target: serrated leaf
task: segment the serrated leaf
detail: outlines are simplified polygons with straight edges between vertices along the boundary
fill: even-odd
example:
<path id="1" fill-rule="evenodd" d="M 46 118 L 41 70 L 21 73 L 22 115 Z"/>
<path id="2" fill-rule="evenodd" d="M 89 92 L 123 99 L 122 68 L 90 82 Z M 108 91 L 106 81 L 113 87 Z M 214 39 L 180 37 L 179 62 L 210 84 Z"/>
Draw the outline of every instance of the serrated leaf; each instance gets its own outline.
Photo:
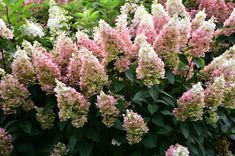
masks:
<path id="1" fill-rule="evenodd" d="M 163 118 L 160 116 L 156 116 L 158 117 L 154 117 L 152 120 L 152 121 L 155 125 L 163 127 L 165 125 L 164 122 Z"/>
<path id="2" fill-rule="evenodd" d="M 122 82 L 114 81 L 113 84 L 115 91 L 118 92 L 122 90 L 125 86 Z"/>
<path id="3" fill-rule="evenodd" d="M 163 97 L 162 97 L 164 101 L 166 101 L 167 104 L 173 106 L 174 108 L 175 104 L 174 101 L 170 98 L 165 96 Z"/>
<path id="4" fill-rule="evenodd" d="M 126 72 L 125 70 L 125 74 L 128 79 L 132 81 L 134 81 L 135 80 L 134 75 L 130 69 L 129 68 Z"/>

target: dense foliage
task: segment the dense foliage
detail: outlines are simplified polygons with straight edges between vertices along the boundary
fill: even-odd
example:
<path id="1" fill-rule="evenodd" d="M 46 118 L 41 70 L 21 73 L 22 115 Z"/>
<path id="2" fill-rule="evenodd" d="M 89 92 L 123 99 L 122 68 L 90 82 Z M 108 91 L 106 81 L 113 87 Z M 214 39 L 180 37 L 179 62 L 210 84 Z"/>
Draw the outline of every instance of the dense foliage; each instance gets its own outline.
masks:
<path id="1" fill-rule="evenodd" d="M 157 1 L 91 0 L 68 1 L 64 0 L 0 0 L 0 128 L 0 155 L 49 155 L 53 156 L 64 155 L 111 155 L 115 156 L 124 155 L 139 156 L 143 155 L 156 156 L 195 156 L 232 156 L 235 152 L 235 16 L 234 1 L 214 0 L 161 0 Z"/>

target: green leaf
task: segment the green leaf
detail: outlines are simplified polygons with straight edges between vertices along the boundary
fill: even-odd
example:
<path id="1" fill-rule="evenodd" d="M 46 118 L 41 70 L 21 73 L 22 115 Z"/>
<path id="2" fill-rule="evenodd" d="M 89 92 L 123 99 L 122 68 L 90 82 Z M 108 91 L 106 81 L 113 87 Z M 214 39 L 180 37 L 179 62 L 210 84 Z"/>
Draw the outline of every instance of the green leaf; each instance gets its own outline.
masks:
<path id="1" fill-rule="evenodd" d="M 28 134 L 31 134 L 32 128 L 32 126 L 30 122 L 28 121 L 21 121 L 19 125 L 24 132 Z"/>
<path id="2" fill-rule="evenodd" d="M 157 139 L 156 135 L 152 134 L 151 134 L 146 138 L 145 138 L 141 141 L 145 147 L 150 148 L 155 148 L 156 147 Z"/>
<path id="3" fill-rule="evenodd" d="M 152 120 L 153 123 L 158 126 L 163 127 L 165 126 L 164 122 L 163 117 L 159 115 L 160 116 L 155 116 Z"/>
<path id="4" fill-rule="evenodd" d="M 174 78 L 174 74 L 169 70 L 167 71 L 166 72 L 166 76 L 168 80 L 171 84 L 174 84 L 174 80 L 175 82 Z"/>
<path id="5" fill-rule="evenodd" d="M 99 140 L 99 136 L 95 130 L 91 128 L 87 128 L 89 129 L 86 129 L 85 134 L 87 137 L 87 138 L 93 140 L 91 141 L 95 141 L 98 142 Z"/>
<path id="6" fill-rule="evenodd" d="M 124 83 L 116 81 L 114 81 L 113 84 L 115 91 L 118 92 L 122 90 L 125 86 Z"/>
<path id="7" fill-rule="evenodd" d="M 150 94 L 154 101 L 157 101 L 159 92 L 159 90 L 158 86 L 152 86 L 152 87 L 148 89 Z"/>
<path id="8" fill-rule="evenodd" d="M 193 58 L 193 62 L 196 64 L 197 68 L 204 68 L 205 64 L 205 63 L 204 59 L 200 58 L 195 58 L 197 57 Z"/>
<path id="9" fill-rule="evenodd" d="M 235 142 L 235 134 L 231 134 L 230 136 L 229 134 L 229 138 L 233 139 Z"/>
<path id="10" fill-rule="evenodd" d="M 152 104 L 154 105 L 149 104 L 148 107 L 148 109 L 151 114 L 152 115 L 158 110 L 159 106 Z"/>
<path id="11" fill-rule="evenodd" d="M 170 133 L 173 129 L 169 126 L 165 126 L 161 128 L 160 129 L 158 132 L 158 134 L 166 134 Z"/>
<path id="12" fill-rule="evenodd" d="M 132 81 L 134 81 L 135 80 L 134 75 L 130 69 L 129 68 L 126 72 L 125 70 L 125 74 L 128 79 Z"/>
<path id="13" fill-rule="evenodd" d="M 140 91 L 138 91 L 135 95 L 132 100 L 135 101 L 142 101 L 146 98 L 151 96 L 148 91 L 144 90 Z"/>
<path id="14" fill-rule="evenodd" d="M 91 155 L 92 147 L 88 142 L 81 141 L 80 143 L 79 141 L 79 148 L 78 146 L 79 150 L 80 156 L 90 156 Z"/>
<path id="15" fill-rule="evenodd" d="M 185 64 L 188 65 L 189 65 L 188 59 L 187 58 L 184 54 L 180 54 L 179 57 L 180 61 Z"/>
<path id="16" fill-rule="evenodd" d="M 167 110 L 164 110 L 160 112 L 164 115 L 172 116 L 173 115 L 172 112 L 171 112 Z"/>
<path id="17" fill-rule="evenodd" d="M 70 135 L 68 146 L 71 151 L 73 151 L 76 144 L 78 140 L 77 136 L 74 134 L 71 136 Z"/>
<path id="18" fill-rule="evenodd" d="M 175 104 L 174 101 L 170 98 L 165 96 L 161 98 L 165 101 L 166 101 L 167 104 L 173 106 L 174 108 Z"/>
<path id="19" fill-rule="evenodd" d="M 183 123 L 181 124 L 180 125 L 180 129 L 185 138 L 188 138 L 189 134 L 190 130 L 189 132 L 189 126 L 188 128 L 187 124 Z"/>

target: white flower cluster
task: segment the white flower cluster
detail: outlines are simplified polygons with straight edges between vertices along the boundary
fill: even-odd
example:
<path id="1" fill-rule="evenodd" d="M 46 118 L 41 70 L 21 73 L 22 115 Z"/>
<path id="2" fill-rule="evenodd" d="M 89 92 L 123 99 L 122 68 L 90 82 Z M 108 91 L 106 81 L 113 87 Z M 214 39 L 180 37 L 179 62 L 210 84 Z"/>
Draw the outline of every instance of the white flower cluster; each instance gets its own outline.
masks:
<path id="1" fill-rule="evenodd" d="M 59 32 L 59 35 L 61 31 L 58 31 L 65 27 L 66 28 L 69 26 L 66 24 L 67 18 L 65 14 L 67 14 L 65 13 L 67 12 L 58 6 L 54 5 L 50 7 L 49 12 L 49 18 L 47 23 L 47 27 L 49 27 L 52 34 L 58 34 Z"/>
<path id="2" fill-rule="evenodd" d="M 42 29 L 41 25 L 38 24 L 28 20 L 26 20 L 26 24 L 22 25 L 21 30 L 24 35 L 30 37 L 40 37 L 40 38 L 44 36 L 45 35 L 43 31 L 43 27 Z"/>

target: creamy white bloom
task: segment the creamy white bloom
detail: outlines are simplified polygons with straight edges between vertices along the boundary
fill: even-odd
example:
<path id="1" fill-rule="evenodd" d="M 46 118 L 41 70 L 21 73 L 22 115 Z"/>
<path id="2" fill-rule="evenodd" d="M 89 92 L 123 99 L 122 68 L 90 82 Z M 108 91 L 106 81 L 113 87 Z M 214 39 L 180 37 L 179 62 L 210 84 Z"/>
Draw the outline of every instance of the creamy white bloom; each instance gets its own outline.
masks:
<path id="1" fill-rule="evenodd" d="M 23 34 L 30 37 L 32 36 L 35 37 L 43 37 L 45 35 L 43 31 L 43 27 L 42 29 L 41 25 L 38 24 L 28 20 L 26 20 L 26 24 L 24 24 L 21 28 Z"/>

